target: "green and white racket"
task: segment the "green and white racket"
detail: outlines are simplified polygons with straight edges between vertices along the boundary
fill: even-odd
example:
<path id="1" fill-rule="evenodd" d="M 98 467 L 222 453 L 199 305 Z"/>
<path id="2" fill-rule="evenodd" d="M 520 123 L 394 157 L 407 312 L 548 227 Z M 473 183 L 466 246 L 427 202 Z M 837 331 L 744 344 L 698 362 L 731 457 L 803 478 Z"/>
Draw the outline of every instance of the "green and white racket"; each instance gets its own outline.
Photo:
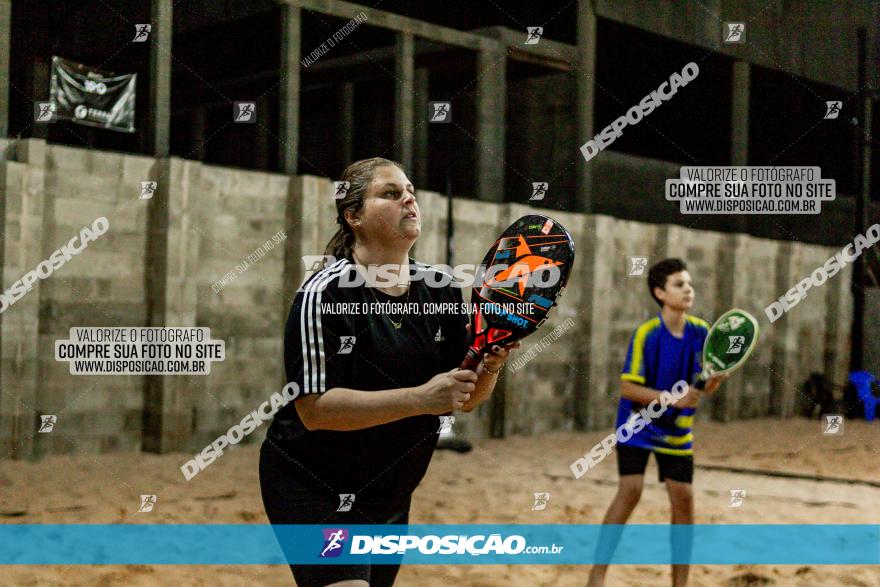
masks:
<path id="1" fill-rule="evenodd" d="M 757 342 L 759 327 L 757 320 L 749 313 L 740 309 L 731 309 L 718 318 L 710 328 L 704 344 L 702 356 L 702 372 L 697 376 L 696 387 L 703 388 L 710 377 L 732 373 L 743 365 L 752 353 Z"/>

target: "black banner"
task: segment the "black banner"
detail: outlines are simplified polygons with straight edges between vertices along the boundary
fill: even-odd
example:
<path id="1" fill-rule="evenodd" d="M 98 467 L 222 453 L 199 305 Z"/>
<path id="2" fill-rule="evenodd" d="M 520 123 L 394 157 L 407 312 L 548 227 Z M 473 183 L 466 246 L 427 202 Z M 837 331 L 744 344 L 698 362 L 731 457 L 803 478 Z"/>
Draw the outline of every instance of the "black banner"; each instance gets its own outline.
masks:
<path id="1" fill-rule="evenodd" d="M 50 99 L 56 106 L 57 118 L 85 125 L 130 133 L 134 132 L 134 114 L 136 74 L 117 75 L 91 67 L 53 56 L 51 74 Z"/>

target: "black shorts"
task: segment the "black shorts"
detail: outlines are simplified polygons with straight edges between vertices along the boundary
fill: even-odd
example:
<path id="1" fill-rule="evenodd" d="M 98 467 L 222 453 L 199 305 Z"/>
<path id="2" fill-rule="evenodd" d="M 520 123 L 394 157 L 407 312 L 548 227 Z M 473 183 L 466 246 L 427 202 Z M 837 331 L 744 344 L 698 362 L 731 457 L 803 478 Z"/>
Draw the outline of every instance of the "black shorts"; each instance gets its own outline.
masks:
<path id="1" fill-rule="evenodd" d="M 342 526 L 356 524 L 408 524 L 409 502 L 407 498 L 404 507 L 394 512 L 366 510 L 356 502 L 349 512 L 337 512 L 339 504 L 338 497 L 309 485 L 302 480 L 303 471 L 269 443 L 264 443 L 261 450 L 259 468 L 261 492 L 267 516 L 273 525 L 292 524 L 322 524 Z M 332 565 L 311 565 L 291 564 L 291 568 L 296 584 L 300 587 L 320 587 L 340 581 L 361 579 L 368 582 L 371 587 L 392 586 L 401 565 Z"/>
<path id="2" fill-rule="evenodd" d="M 620 475 L 643 475 L 647 466 L 648 460 L 652 452 L 655 456 L 658 466 L 660 483 L 666 478 L 676 481 L 687 483 L 692 483 L 694 468 L 693 455 L 669 455 L 638 447 L 633 447 L 623 444 L 618 444 L 616 448 L 618 465 L 618 471 Z"/>

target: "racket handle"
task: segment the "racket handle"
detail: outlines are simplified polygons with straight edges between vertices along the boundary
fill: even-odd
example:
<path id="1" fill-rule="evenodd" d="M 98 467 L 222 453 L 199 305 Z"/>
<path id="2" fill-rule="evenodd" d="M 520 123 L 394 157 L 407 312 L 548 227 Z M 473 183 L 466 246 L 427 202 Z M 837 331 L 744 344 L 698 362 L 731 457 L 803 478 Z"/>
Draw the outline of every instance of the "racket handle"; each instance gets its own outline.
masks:
<path id="1" fill-rule="evenodd" d="M 707 382 L 710 375 L 706 371 L 702 371 L 697 374 L 694 381 L 691 385 L 697 389 L 702 390 L 705 388 Z"/>
<path id="2" fill-rule="evenodd" d="M 466 356 L 460 366 L 460 369 L 465 370 L 471 370 L 476 372 L 477 368 L 481 361 L 481 357 L 473 348 L 469 348 Z"/>

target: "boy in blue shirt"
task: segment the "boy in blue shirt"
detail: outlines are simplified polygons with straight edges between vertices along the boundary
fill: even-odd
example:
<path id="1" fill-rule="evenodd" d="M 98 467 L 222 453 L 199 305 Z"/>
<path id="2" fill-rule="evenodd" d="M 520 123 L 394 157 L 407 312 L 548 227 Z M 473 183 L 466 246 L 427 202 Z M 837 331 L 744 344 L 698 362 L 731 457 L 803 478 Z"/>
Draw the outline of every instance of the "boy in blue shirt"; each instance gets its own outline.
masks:
<path id="1" fill-rule="evenodd" d="M 639 411 L 665 391 L 671 391 L 675 383 L 682 380 L 690 384 L 701 370 L 701 353 L 709 326 L 704 320 L 687 314 L 694 301 L 693 282 L 685 264 L 681 259 L 666 259 L 654 265 L 648 273 L 648 287 L 653 298 L 661 307 L 660 313 L 637 327 L 630 342 L 621 378 L 621 393 L 616 424 L 617 429 L 635 418 Z M 603 524 L 621 525 L 626 523 L 640 498 L 648 459 L 653 452 L 657 461 L 660 481 L 666 484 L 672 511 L 672 524 L 693 524 L 693 439 L 692 428 L 695 410 L 701 393 L 713 394 L 726 376 L 710 378 L 702 392 L 691 385 L 685 395 L 663 413 L 625 441 L 617 444 L 618 471 L 620 476 L 618 491 L 603 520 Z M 606 553 L 600 560 L 610 557 L 620 536 L 619 528 L 603 532 L 600 549 Z M 686 586 L 689 568 L 687 564 L 672 565 L 672 583 L 674 587 Z M 608 564 L 596 564 L 592 568 L 588 585 L 594 587 L 603 586 Z"/>

